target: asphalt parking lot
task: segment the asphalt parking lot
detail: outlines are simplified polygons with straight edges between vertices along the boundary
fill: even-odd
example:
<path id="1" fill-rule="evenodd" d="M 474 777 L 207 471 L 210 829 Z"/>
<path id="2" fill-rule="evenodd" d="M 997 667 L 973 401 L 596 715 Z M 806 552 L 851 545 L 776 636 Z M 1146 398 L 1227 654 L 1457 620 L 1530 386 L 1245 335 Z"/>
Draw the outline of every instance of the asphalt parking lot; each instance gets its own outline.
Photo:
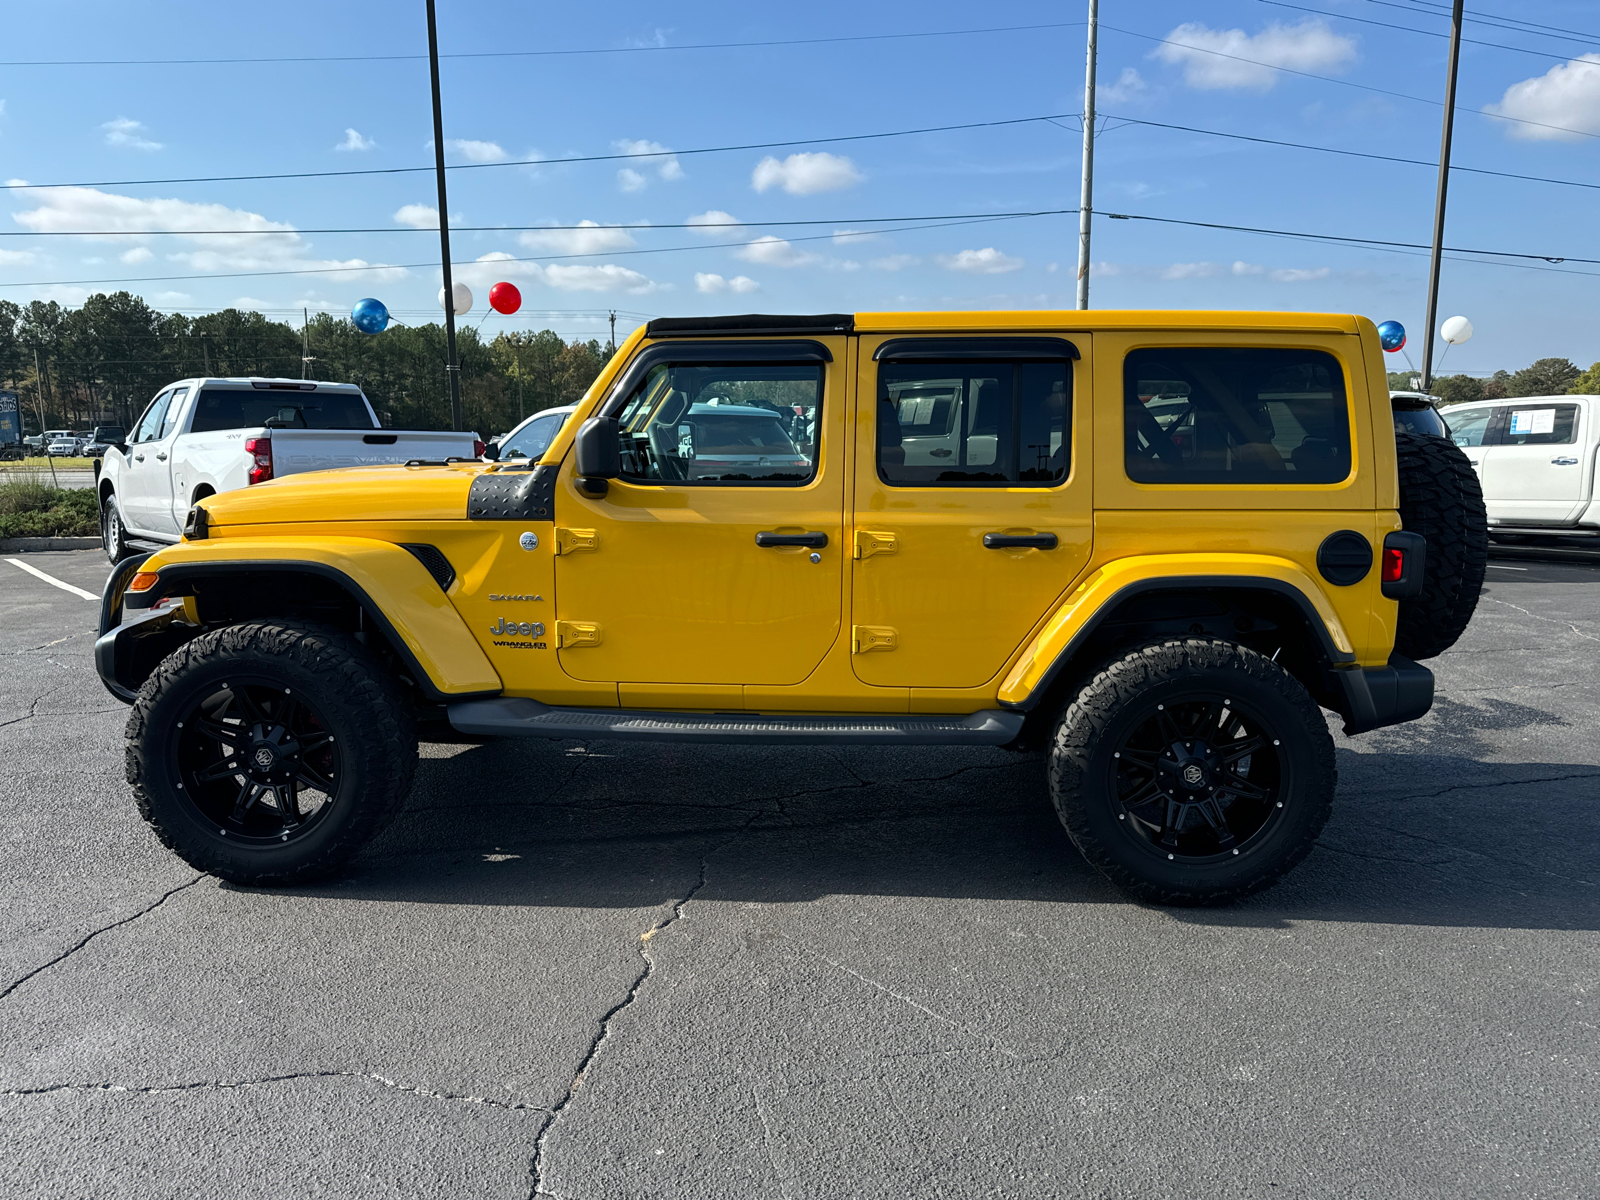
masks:
<path id="1" fill-rule="evenodd" d="M 1081 863 L 1049 810 L 1040 761 L 988 750 L 848 751 L 525 742 L 428 747 L 406 812 L 337 884 L 258 893 L 199 876 L 160 847 L 136 814 L 121 774 L 125 708 L 102 689 L 90 663 L 98 605 L 0 561 L 0 813 L 8 859 L 0 892 L 0 1190 L 7 1197 L 747 1197 L 1593 1197 L 1600 1173 L 1600 568 L 1502 561 L 1464 642 L 1435 662 L 1440 698 L 1424 722 L 1338 741 L 1339 801 L 1316 852 L 1283 886 L 1229 910 L 1173 911 L 1132 905 Z M 107 570 L 99 552 L 25 555 L 28 564 L 96 594 Z"/>

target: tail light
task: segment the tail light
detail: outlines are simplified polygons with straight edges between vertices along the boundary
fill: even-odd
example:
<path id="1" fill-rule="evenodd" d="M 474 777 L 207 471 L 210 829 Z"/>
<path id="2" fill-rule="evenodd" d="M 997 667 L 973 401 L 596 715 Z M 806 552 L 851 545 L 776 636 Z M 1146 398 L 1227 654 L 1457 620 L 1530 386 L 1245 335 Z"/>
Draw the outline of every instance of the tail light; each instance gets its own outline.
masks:
<path id="1" fill-rule="evenodd" d="M 487 449 L 487 444 L 482 440 L 475 439 L 473 444 L 474 448 L 474 456 L 479 458 L 483 457 Z"/>
<path id="2" fill-rule="evenodd" d="M 1403 599 L 1420 595 L 1423 589 L 1427 544 L 1423 536 L 1414 532 L 1398 531 L 1387 534 L 1384 539 L 1380 563 L 1380 588 L 1384 596 L 1393 599 Z"/>
<path id="3" fill-rule="evenodd" d="M 245 446 L 246 451 L 253 459 L 247 475 L 249 484 L 256 484 L 273 479 L 273 463 L 270 437 L 255 437 L 246 439 Z"/>

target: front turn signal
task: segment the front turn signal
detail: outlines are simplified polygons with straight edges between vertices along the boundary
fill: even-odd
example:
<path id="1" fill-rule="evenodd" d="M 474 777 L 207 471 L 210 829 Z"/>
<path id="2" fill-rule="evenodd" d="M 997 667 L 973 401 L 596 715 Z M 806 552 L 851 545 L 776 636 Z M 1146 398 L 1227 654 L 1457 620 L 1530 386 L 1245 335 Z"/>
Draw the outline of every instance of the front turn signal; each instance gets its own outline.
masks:
<path id="1" fill-rule="evenodd" d="M 153 587 L 159 578 L 159 572 L 151 572 L 141 571 L 134 575 L 128 586 L 127 590 L 131 592 L 143 592 Z"/>

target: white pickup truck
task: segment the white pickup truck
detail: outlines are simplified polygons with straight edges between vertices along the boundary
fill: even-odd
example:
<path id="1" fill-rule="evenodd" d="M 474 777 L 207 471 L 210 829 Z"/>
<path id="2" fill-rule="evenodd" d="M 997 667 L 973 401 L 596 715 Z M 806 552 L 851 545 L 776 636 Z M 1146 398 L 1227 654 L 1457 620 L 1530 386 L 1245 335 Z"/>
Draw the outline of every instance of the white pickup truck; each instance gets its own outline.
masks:
<path id="1" fill-rule="evenodd" d="M 484 450 L 475 433 L 383 430 L 361 389 L 353 384 L 301 380 L 254 378 L 199 378 L 179 381 L 161 390 L 134 425 L 126 444 L 108 448 L 96 480 L 104 547 L 111 562 L 121 561 L 142 542 L 164 544 L 179 541 L 188 510 L 199 498 L 303 472 L 421 460 L 477 457 Z"/>
<path id="2" fill-rule="evenodd" d="M 1574 537 L 1595 537 L 1600 531 L 1600 396 L 1564 395 L 1544 397 L 1524 397 L 1456 405 L 1440 410 L 1454 440 L 1472 462 L 1482 483 L 1491 537 L 1521 533 Z"/>

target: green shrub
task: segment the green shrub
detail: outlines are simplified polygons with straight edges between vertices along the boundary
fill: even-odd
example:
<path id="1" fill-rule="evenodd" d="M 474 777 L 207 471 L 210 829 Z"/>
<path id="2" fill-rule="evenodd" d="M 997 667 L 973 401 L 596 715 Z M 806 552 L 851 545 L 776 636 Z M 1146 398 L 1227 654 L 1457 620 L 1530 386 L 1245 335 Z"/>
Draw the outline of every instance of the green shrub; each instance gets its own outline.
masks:
<path id="1" fill-rule="evenodd" d="M 0 537 L 49 536 L 96 536 L 99 532 L 98 513 L 95 492 L 91 489 L 60 489 L 51 487 L 37 479 L 24 478 L 0 484 Z"/>

